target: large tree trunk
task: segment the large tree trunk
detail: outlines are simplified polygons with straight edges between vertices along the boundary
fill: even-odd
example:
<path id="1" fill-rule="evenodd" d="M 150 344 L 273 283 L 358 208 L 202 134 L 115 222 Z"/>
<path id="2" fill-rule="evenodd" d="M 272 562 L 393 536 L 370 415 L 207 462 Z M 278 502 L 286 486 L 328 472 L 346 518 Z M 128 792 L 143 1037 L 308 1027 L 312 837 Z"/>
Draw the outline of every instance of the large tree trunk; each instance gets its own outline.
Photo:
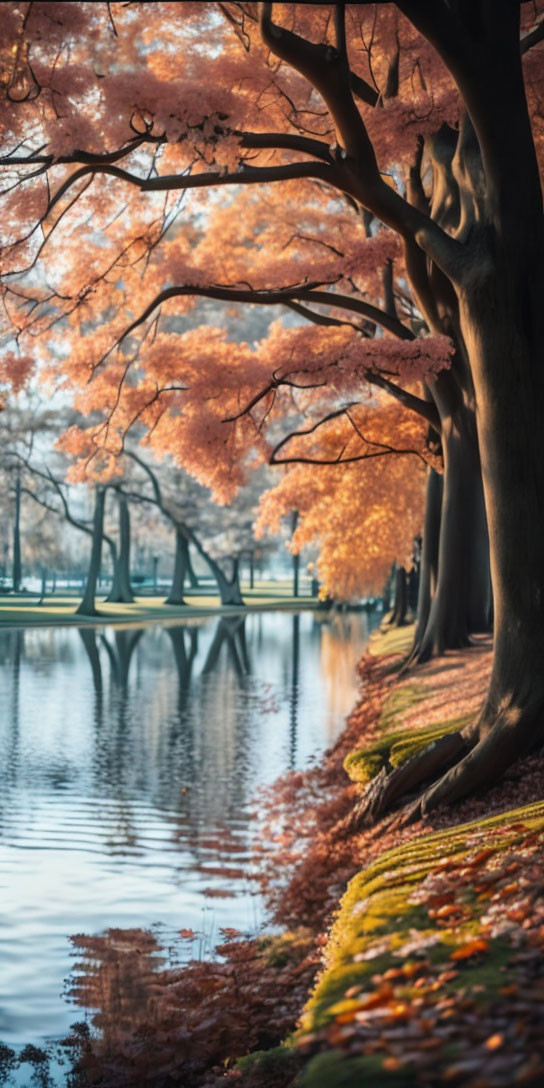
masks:
<path id="1" fill-rule="evenodd" d="M 133 603 L 134 599 L 130 579 L 130 515 L 126 496 L 121 494 L 118 498 L 119 510 L 119 552 L 114 563 L 112 586 L 106 601 L 116 603 Z"/>
<path id="2" fill-rule="evenodd" d="M 375 818 L 412 791 L 427 784 L 404 818 L 416 818 L 440 804 L 452 802 L 494 783 L 519 756 L 544 743 L 544 579 L 542 559 L 544 552 L 544 446 L 541 423 L 544 413 L 544 306 L 544 237 L 539 253 L 526 238 L 525 252 L 514 237 L 497 245 L 493 269 L 462 296 L 462 318 L 474 376 L 477 402 L 478 435 L 489 533 L 495 633 L 493 667 L 487 697 L 478 721 L 461 732 L 440 739 L 370 788 L 358 806 L 355 823 Z"/>
<path id="3" fill-rule="evenodd" d="M 188 542 L 181 530 L 177 527 L 176 532 L 176 543 L 173 578 L 169 595 L 164 604 L 182 606 L 186 604 L 184 597 L 184 587 L 188 564 Z"/>
<path id="4" fill-rule="evenodd" d="M 497 239 L 493 270 L 461 298 L 461 314 L 474 376 L 478 409 L 478 430 L 490 541 L 495 629 L 494 661 L 489 690 L 476 730 L 466 738 L 470 742 L 478 741 L 464 760 L 427 793 L 424 808 L 459 797 L 499 776 L 514 760 L 544 740 L 544 582 L 542 558 L 544 551 L 544 443 L 541 436 L 544 413 L 544 240 L 541 220 L 536 219 L 531 232 L 516 238 L 514 234 Z"/>
<path id="5" fill-rule="evenodd" d="M 95 503 L 90 563 L 86 584 L 82 600 L 75 614 L 86 616 L 99 616 L 95 606 L 96 589 L 100 570 L 104 520 L 105 490 L 98 486 L 95 493 Z"/>
<path id="6" fill-rule="evenodd" d="M 489 630 L 490 600 L 489 545 L 485 513 L 481 471 L 477 443 L 469 434 L 461 432 L 450 420 L 443 430 L 442 438 L 444 469 L 438 550 L 438 570 L 435 591 L 430 604 L 427 622 L 423 625 L 423 616 L 418 617 L 417 631 L 412 658 L 422 662 L 447 650 L 469 646 L 469 634 Z M 431 551 L 436 545 L 435 511 L 429 511 L 429 528 L 433 538 L 428 544 Z M 427 585 L 421 606 L 427 608 L 429 601 Z M 436 497 L 430 492 L 429 501 L 436 505 Z"/>

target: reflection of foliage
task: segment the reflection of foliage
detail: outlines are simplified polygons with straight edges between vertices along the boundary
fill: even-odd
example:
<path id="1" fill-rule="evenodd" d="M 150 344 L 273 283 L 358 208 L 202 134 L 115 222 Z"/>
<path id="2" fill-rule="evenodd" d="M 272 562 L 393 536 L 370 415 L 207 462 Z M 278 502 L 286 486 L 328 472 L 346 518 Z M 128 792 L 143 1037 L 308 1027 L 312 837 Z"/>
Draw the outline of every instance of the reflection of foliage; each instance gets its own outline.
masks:
<path id="1" fill-rule="evenodd" d="M 318 962 L 311 938 L 303 933 L 246 941 L 230 930 L 223 931 L 228 942 L 218 948 L 223 962 L 193 962 L 179 969 L 161 969 L 160 946 L 152 935 L 141 930 L 111 931 L 101 937 L 78 937 L 73 940 L 82 954 L 69 990 L 76 1002 L 99 1009 L 93 1020 L 101 1035 L 79 1042 L 79 1075 L 106 1088 L 151 1085 L 155 1088 L 176 1083 L 188 1088 L 203 1084 L 210 1069 L 220 1073 L 225 1063 L 252 1050 L 277 1046 L 293 1026 L 299 1008 L 314 977 Z"/>

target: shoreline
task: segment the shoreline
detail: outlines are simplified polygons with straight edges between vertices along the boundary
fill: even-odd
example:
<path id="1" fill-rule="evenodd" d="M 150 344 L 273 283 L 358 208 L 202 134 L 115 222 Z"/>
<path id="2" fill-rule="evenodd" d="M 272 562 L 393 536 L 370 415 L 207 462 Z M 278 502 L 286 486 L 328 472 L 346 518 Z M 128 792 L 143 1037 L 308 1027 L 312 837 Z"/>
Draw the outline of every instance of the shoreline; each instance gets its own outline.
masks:
<path id="1" fill-rule="evenodd" d="M 77 626 L 125 626 L 164 625 L 181 624 L 187 620 L 204 619 L 215 617 L 242 617 L 252 613 L 260 613 L 266 611 L 320 611 L 318 598 L 268 595 L 253 591 L 254 597 L 246 595 L 244 605 L 226 606 L 220 604 L 219 598 L 209 597 L 209 604 L 198 603 L 202 598 L 187 596 L 185 606 L 167 605 L 163 596 L 135 598 L 134 604 L 116 604 L 98 600 L 96 616 L 86 616 L 75 614 L 80 598 L 63 597 L 45 598 L 42 604 L 35 600 L 15 603 L 9 596 L 0 596 L 0 630 L 46 627 Z"/>

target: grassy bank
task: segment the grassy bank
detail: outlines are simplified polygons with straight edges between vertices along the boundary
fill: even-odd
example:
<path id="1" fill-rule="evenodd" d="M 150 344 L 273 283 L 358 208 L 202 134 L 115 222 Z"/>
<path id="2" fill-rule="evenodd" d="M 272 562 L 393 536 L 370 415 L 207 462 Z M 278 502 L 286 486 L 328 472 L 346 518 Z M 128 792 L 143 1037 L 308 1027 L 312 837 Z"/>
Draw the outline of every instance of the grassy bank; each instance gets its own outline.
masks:
<path id="1" fill-rule="evenodd" d="M 81 600 L 80 596 L 65 594 L 47 596 L 41 601 L 38 595 L 27 594 L 23 596 L 0 595 L 0 626 L 11 627 L 29 626 L 113 624 L 117 625 L 178 622 L 185 620 L 217 615 L 239 615 L 249 611 L 307 609 L 317 608 L 318 602 L 316 598 L 308 596 L 293 597 L 290 583 L 260 583 L 253 589 L 243 589 L 244 607 L 222 605 L 219 597 L 208 593 L 186 594 L 184 606 L 165 605 L 165 596 L 137 596 L 132 604 L 109 603 L 98 595 L 96 604 L 97 615 L 93 617 L 77 615 L 76 611 Z"/>

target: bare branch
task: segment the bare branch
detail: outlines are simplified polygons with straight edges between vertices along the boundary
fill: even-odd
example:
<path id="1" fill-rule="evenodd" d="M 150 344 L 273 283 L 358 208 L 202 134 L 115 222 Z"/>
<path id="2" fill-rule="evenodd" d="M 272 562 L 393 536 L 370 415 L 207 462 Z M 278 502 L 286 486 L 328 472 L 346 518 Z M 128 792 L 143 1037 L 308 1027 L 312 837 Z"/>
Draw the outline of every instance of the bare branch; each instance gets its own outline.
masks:
<path id="1" fill-rule="evenodd" d="M 308 178 L 327 181 L 334 185 L 335 167 L 325 162 L 303 162 L 276 166 L 260 167 L 245 166 L 233 172 L 206 172 L 198 174 L 166 175 L 144 178 L 116 166 L 100 163 L 93 166 L 85 166 L 74 172 L 59 188 L 49 202 L 48 213 L 77 181 L 88 175 L 105 174 L 132 185 L 144 192 L 171 191 L 237 184 L 272 183 L 278 181 Z"/>
<path id="2" fill-rule="evenodd" d="M 433 402 L 424 399 L 401 388 L 387 378 L 373 371 L 365 371 L 365 377 L 368 382 L 386 391 L 402 404 L 415 412 L 420 416 L 428 421 L 439 434 L 442 428 L 439 414 Z"/>
<path id="3" fill-rule="evenodd" d="M 219 285 L 211 285 L 207 287 L 184 285 L 168 288 L 160 292 L 136 320 L 129 325 L 120 338 L 119 343 L 144 322 L 161 305 L 170 299 L 192 295 L 206 297 L 226 301 L 263 305 L 288 304 L 292 302 L 302 301 L 349 310 L 361 315 L 387 330 L 401 340 L 415 340 L 414 333 L 398 319 L 367 302 L 345 294 L 321 291 L 316 289 L 320 284 L 308 284 L 271 290 L 249 289 Z"/>

